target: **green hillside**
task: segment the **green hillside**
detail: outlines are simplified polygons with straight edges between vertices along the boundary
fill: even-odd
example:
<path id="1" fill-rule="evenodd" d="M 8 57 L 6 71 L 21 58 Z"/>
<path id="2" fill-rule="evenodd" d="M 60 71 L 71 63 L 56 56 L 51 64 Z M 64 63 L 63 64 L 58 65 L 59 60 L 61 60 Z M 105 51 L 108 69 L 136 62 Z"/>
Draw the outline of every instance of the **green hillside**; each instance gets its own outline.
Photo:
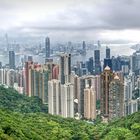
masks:
<path id="1" fill-rule="evenodd" d="M 54 116 L 41 112 L 43 110 L 42 107 L 43 106 L 38 100 L 21 95 L 17 95 L 17 93 L 12 89 L 4 89 L 2 86 L 0 89 L 0 102 L 0 139 L 3 140 L 59 140 L 139 140 L 140 138 L 140 112 L 135 113 L 127 117 L 122 118 L 111 122 L 108 124 L 101 124 L 103 123 L 94 124 L 88 123 L 84 121 L 80 121 L 73 119 L 69 118 L 65 119 L 59 116 Z M 17 105 L 20 103 L 25 106 L 31 105 L 30 106 L 28 110 L 27 112 L 25 108 L 21 111 L 20 112 L 21 107 Z M 36 104 L 34 109 L 32 103 Z M 9 105 L 10 104 L 11 105 L 7 107 L 4 105 Z M 18 98 L 19 102 L 15 100 L 17 100 Z M 36 109 L 36 108 L 40 108 L 41 109 Z"/>
<path id="2" fill-rule="evenodd" d="M 43 105 L 41 101 L 38 97 L 28 97 L 24 95 L 19 94 L 18 92 L 11 88 L 5 88 L 2 86 L 0 86 L 0 108 L 2 108 L 17 112 L 25 113 L 38 112 L 46 112 L 46 113 L 48 112 L 48 108 L 47 105 Z"/>

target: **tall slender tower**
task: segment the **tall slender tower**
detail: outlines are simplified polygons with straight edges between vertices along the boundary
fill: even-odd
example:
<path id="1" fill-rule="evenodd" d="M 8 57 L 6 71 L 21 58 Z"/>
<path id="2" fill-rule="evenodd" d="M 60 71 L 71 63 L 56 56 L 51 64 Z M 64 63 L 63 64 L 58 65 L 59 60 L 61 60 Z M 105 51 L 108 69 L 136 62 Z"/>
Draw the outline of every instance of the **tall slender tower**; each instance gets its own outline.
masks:
<path id="1" fill-rule="evenodd" d="M 100 55 L 100 50 L 95 50 L 94 53 L 95 67 L 95 74 L 97 74 L 97 75 L 101 73 L 101 68 Z"/>
<path id="2" fill-rule="evenodd" d="M 91 119 L 95 119 L 96 117 L 96 95 L 95 91 L 92 87 L 90 88 L 88 87 L 84 89 L 84 118 Z"/>
<path id="3" fill-rule="evenodd" d="M 85 55 L 86 53 L 86 45 L 85 41 L 83 41 L 82 46 L 82 48 Z"/>
<path id="4" fill-rule="evenodd" d="M 49 109 L 48 109 L 50 114 L 60 115 L 61 111 L 60 107 L 61 108 L 60 92 L 61 94 L 60 85 L 60 81 L 55 79 L 52 80 L 48 82 L 49 89 L 47 90 L 49 90 L 48 93 L 48 105 Z"/>
<path id="5" fill-rule="evenodd" d="M 61 85 L 61 102 L 62 100 L 61 105 L 61 115 L 64 117 L 74 117 L 74 88 L 72 84 L 71 83 L 67 83 L 63 85 Z"/>
<path id="6" fill-rule="evenodd" d="M 15 52 L 13 51 L 9 51 L 9 65 L 10 69 L 15 69 Z"/>
<path id="7" fill-rule="evenodd" d="M 111 118 L 118 117 L 116 118 L 124 116 L 124 86 L 119 77 L 118 78 L 117 74 L 111 82 L 109 86 L 109 119 L 113 119 Z"/>
<path id="8" fill-rule="evenodd" d="M 110 48 L 108 47 L 106 47 L 106 58 L 109 59 L 110 59 Z"/>
<path id="9" fill-rule="evenodd" d="M 69 83 L 70 82 L 71 68 L 71 54 L 61 54 L 60 59 L 59 75 L 59 77 L 61 84 Z"/>
<path id="10" fill-rule="evenodd" d="M 108 117 L 109 113 L 109 85 L 112 80 L 114 76 L 112 71 L 111 70 L 107 65 L 106 67 L 101 75 L 101 113 L 104 117 Z"/>
<path id="11" fill-rule="evenodd" d="M 50 38 L 48 37 L 46 37 L 45 42 L 46 55 L 46 58 L 49 58 L 50 56 Z"/>

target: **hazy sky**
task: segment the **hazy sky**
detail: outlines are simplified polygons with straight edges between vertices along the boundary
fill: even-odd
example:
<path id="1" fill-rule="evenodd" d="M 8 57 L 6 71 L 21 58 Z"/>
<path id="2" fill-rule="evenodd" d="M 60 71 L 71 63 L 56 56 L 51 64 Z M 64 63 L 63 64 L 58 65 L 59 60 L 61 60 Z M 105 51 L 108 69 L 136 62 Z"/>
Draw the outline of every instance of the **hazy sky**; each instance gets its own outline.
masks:
<path id="1" fill-rule="evenodd" d="M 57 40 L 100 40 L 122 42 L 140 42 L 140 0 L 0 0 L 0 31 L 3 33 L 20 34 L 24 35 L 39 36 L 41 35 L 48 36 Z"/>

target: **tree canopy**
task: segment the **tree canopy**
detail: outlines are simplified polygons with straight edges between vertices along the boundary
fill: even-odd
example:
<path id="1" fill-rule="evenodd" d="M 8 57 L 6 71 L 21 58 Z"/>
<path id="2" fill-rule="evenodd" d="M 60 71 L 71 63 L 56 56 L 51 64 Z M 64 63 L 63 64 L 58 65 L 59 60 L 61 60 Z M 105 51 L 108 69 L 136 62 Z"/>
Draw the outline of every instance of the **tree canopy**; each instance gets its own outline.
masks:
<path id="1" fill-rule="evenodd" d="M 86 121 L 81 120 L 77 120 L 70 118 L 63 118 L 59 116 L 56 116 L 48 114 L 46 109 L 43 109 L 48 106 L 42 104 L 38 98 L 30 97 L 23 95 L 18 94 L 16 91 L 10 88 L 6 89 L 4 87 L 0 87 L 0 139 L 5 140 L 30 140 L 28 139 L 37 140 L 140 140 L 140 112 L 137 112 L 131 115 L 112 121 L 107 124 L 99 123 L 101 122 L 89 123 Z"/>

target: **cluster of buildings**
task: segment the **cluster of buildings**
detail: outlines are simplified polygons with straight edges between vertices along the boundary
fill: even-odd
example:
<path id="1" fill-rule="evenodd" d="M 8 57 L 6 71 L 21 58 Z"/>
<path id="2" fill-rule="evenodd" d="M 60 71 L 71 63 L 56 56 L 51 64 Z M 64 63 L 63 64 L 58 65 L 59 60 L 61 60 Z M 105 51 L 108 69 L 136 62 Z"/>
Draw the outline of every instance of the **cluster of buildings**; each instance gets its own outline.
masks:
<path id="1" fill-rule="evenodd" d="M 140 78 L 139 74 L 140 70 L 140 52 L 135 52 L 132 56 L 128 57 L 124 57 L 120 56 L 116 57 L 111 57 L 110 52 L 110 48 L 106 47 L 106 56 L 103 61 L 101 61 L 100 54 L 100 50 L 96 49 L 94 52 L 94 57 L 89 58 L 89 60 L 85 62 L 77 62 L 77 64 L 72 66 L 71 61 L 72 55 L 68 53 L 64 53 L 60 54 L 58 64 L 54 63 L 52 59 L 50 59 L 50 39 L 46 38 L 45 42 L 46 56 L 46 64 L 41 65 L 32 61 L 32 58 L 29 57 L 28 61 L 25 63 L 23 68 L 15 68 L 15 56 L 14 51 L 9 51 L 9 66 L 3 68 L 1 65 L 0 72 L 0 84 L 6 85 L 10 87 L 14 87 L 19 93 L 24 94 L 30 97 L 33 96 L 37 96 L 41 99 L 44 104 L 48 104 L 48 113 L 56 115 L 60 115 L 64 117 L 68 117 L 93 120 L 96 119 L 97 114 L 100 114 L 104 119 L 111 120 L 112 118 L 116 118 L 128 115 L 138 111 L 139 107 L 140 87 Z M 84 40 L 83 44 L 83 53 L 86 54 L 86 45 Z M 101 102 L 100 103 L 100 108 L 97 108 L 97 101 Z"/>

